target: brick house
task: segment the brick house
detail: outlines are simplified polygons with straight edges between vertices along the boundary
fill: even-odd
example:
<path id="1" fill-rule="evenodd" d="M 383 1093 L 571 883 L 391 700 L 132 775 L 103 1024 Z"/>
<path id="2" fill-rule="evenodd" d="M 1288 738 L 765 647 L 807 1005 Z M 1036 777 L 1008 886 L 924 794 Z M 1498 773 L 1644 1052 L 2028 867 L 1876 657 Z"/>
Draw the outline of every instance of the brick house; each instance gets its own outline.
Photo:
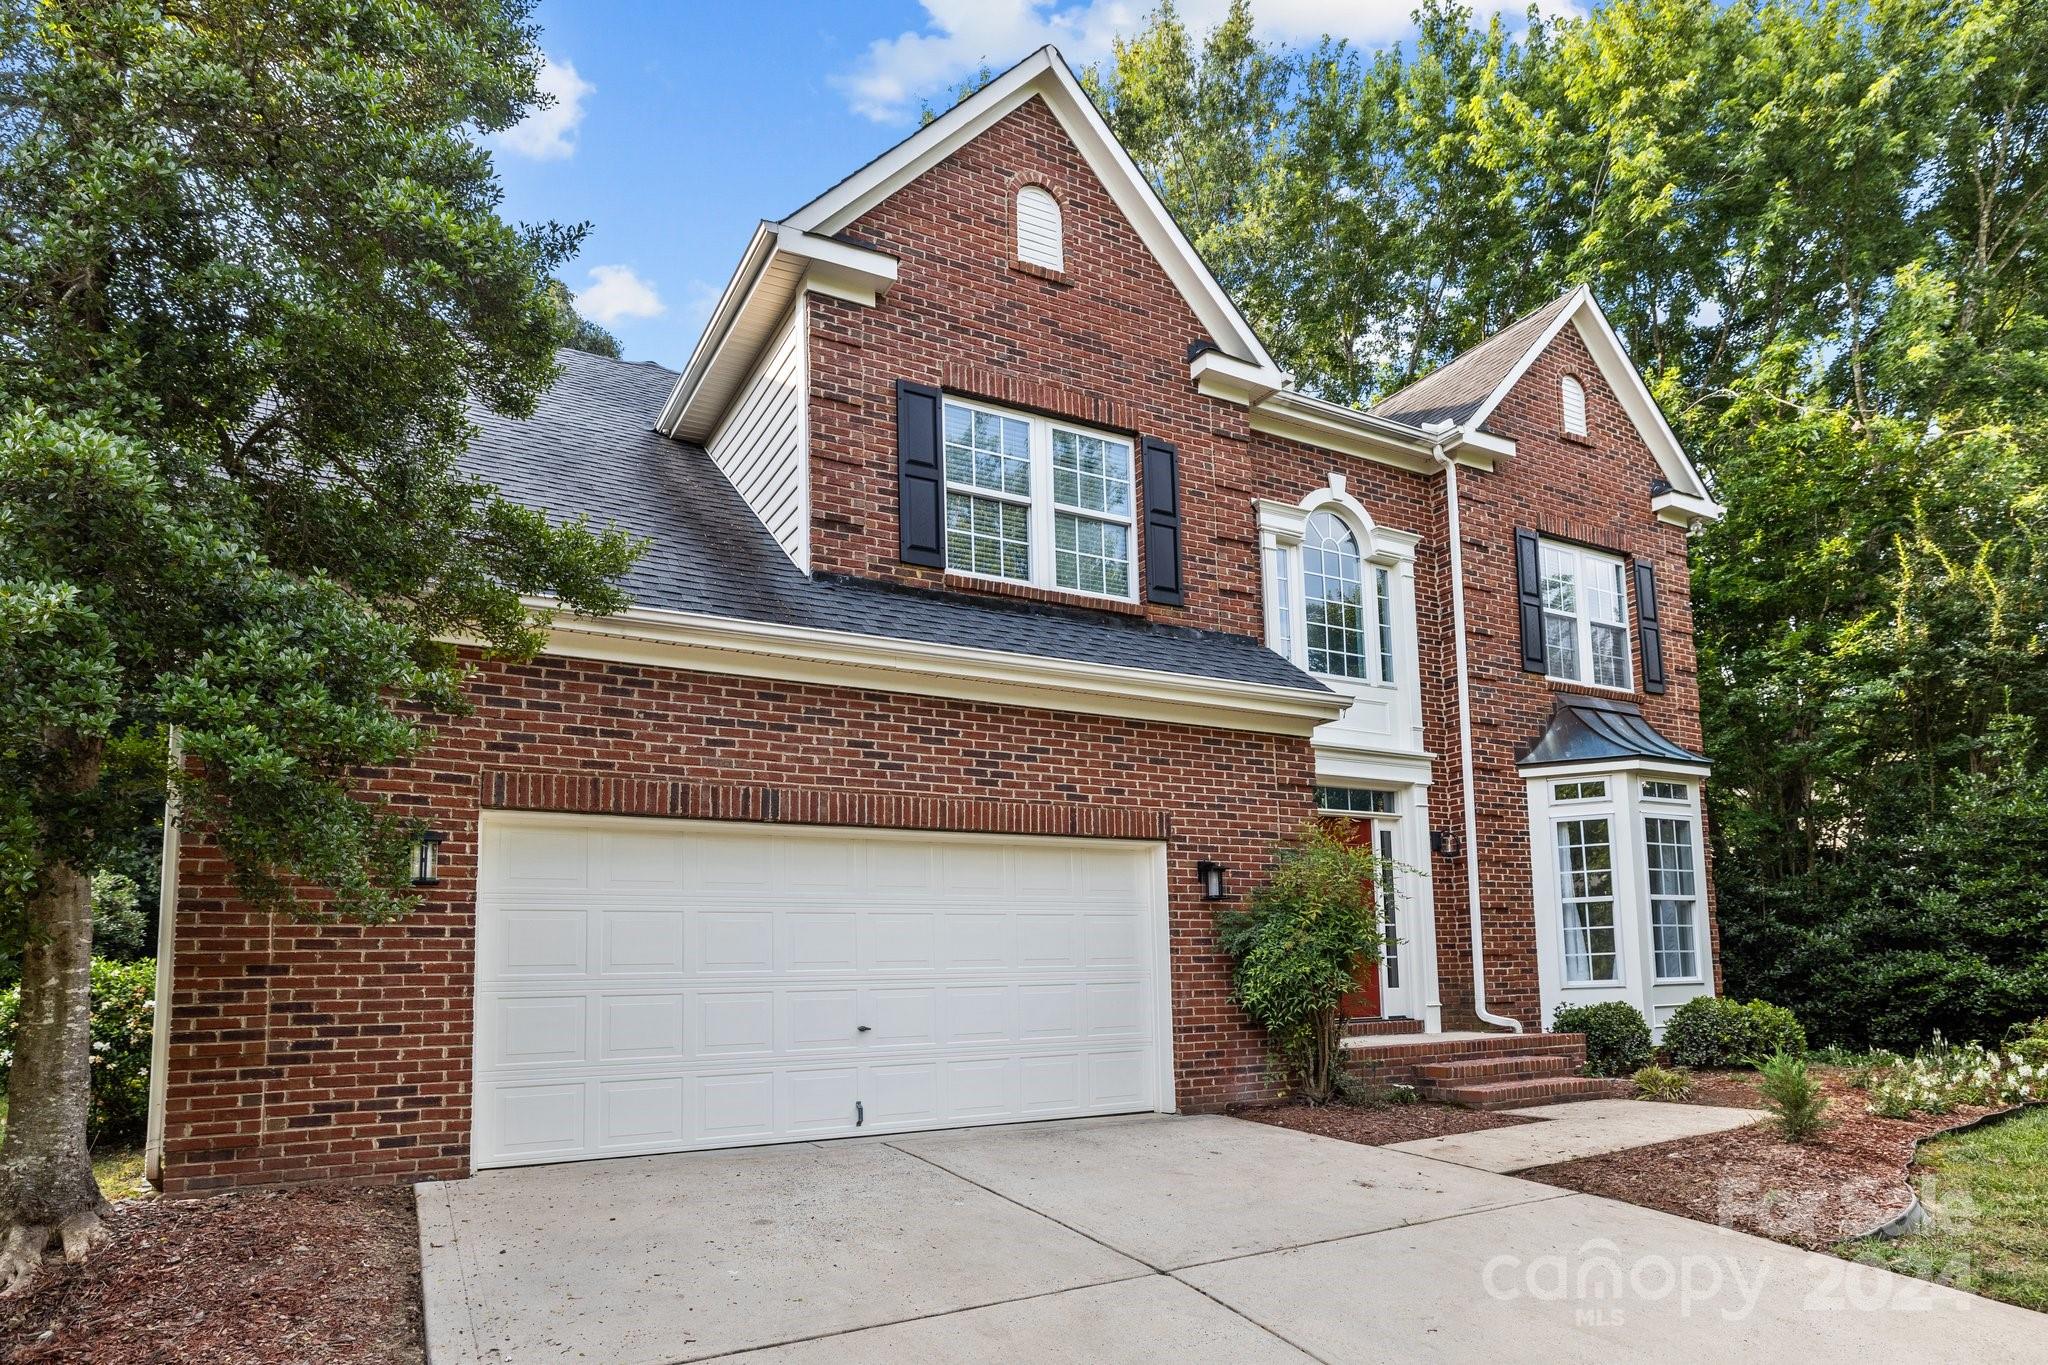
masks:
<path id="1" fill-rule="evenodd" d="M 474 658 L 471 713 L 444 719 L 422 757 L 369 782 L 432 826 L 416 913 L 381 928 L 279 922 L 242 907 L 203 836 L 169 830 L 149 1164 L 167 1192 L 310 1179 L 456 1177 L 481 1167 L 1068 1115 L 1213 1108 L 1274 1093 L 1259 1035 L 1231 1003 L 1212 918 L 1257 880 L 1279 841 L 1314 819 L 1333 820 L 1396 867 L 1374 890 L 1393 938 L 1351 1001 L 1360 1065 L 1448 1085 L 1464 1065 L 1547 1094 L 1570 1089 L 1571 1039 L 1534 1039 L 1560 1002 L 1629 999 L 1655 1022 L 1717 981 L 1685 532 L 1717 509 L 1587 291 L 1576 289 L 1368 411 L 1297 392 L 1202 264 L 1052 49 L 1043 50 L 782 221 L 761 223 L 683 373 L 564 352 L 561 379 L 530 420 L 479 414 L 471 467 L 521 501 L 646 536 L 623 615 L 556 621 L 547 651 L 528 665 Z"/>

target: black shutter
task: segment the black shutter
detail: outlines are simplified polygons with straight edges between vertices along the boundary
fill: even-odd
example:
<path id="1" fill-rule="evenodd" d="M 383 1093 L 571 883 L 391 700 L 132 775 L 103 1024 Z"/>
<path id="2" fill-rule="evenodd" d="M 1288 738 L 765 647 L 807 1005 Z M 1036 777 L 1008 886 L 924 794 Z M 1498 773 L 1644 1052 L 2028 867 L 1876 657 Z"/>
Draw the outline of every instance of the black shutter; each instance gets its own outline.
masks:
<path id="1" fill-rule="evenodd" d="M 1145 516 L 1146 601 L 1168 605 L 1183 606 L 1182 541 L 1177 468 L 1177 449 L 1172 443 L 1146 436 L 1142 439 Z"/>
<path id="2" fill-rule="evenodd" d="M 898 379 L 896 389 L 899 466 L 899 528 L 900 556 L 904 562 L 932 567 L 944 567 L 943 521 L 944 493 L 942 454 L 942 395 L 938 388 Z"/>
<path id="3" fill-rule="evenodd" d="M 1515 536 L 1516 577 L 1520 612 L 1521 667 L 1525 671 L 1541 674 L 1547 671 L 1544 629 L 1539 538 L 1533 530 L 1516 529 Z"/>
<path id="4" fill-rule="evenodd" d="M 1634 566 L 1635 583 L 1640 631 L 1640 646 L 1643 676 L 1641 685 L 1647 693 L 1660 694 L 1666 692 L 1666 678 L 1653 565 L 1639 560 Z"/>

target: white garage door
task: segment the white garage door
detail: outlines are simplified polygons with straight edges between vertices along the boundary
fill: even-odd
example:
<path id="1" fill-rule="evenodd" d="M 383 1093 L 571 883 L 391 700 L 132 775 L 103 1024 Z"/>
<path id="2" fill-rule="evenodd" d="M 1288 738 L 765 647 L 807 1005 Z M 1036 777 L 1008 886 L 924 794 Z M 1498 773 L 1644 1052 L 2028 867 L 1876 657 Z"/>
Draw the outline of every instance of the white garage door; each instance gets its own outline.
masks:
<path id="1" fill-rule="evenodd" d="M 649 820 L 487 814 L 478 892 L 474 1166 L 481 1167 L 1171 1107 L 1165 1064 L 1163 857 L 1159 846 L 1084 840 L 1009 839 Z"/>

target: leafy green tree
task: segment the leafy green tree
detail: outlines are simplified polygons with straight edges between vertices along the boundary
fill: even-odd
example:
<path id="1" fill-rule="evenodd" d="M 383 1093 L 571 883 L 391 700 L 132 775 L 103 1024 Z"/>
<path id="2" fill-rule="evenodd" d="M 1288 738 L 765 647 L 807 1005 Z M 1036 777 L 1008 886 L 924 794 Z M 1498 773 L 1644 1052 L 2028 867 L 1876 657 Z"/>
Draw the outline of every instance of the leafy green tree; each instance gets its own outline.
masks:
<path id="1" fill-rule="evenodd" d="M 567 286 L 559 280 L 550 280 L 547 285 L 547 297 L 555 310 L 564 345 L 570 348 L 616 359 L 621 356 L 621 348 L 616 336 L 600 325 L 583 317 L 576 309 L 574 299 Z"/>
<path id="2" fill-rule="evenodd" d="M 251 903 L 286 914 L 378 921 L 404 914 L 408 820 L 351 788 L 350 773 L 414 753 L 432 716 L 459 707 L 463 664 L 445 640 L 464 636 L 516 655 L 538 648 L 541 625 L 521 596 L 552 595 L 577 611 L 613 611 L 634 547 L 619 534 L 550 523 L 459 472 L 467 399 L 520 414 L 549 383 L 558 322 L 546 285 L 581 230 L 504 224 L 489 158 L 473 137 L 511 124 L 534 104 L 538 54 L 525 0 L 437 0 L 404 6 L 304 0 L 285 9 L 238 0 L 0 0 L 0 915 L 23 963 L 0 1173 L 0 1288 L 25 1284 L 53 1241 L 75 1256 L 103 1235 L 87 1147 L 91 871 L 119 855 L 171 781 L 187 825 L 218 845 Z M 182 762 L 164 760 L 174 729 Z"/>
<path id="3" fill-rule="evenodd" d="M 1820 1040 L 1905 1042 L 1937 1025 L 1992 1036 L 2010 1020 L 2048 1012 L 2048 994 L 2004 879 L 2048 876 L 2048 837 L 2021 816 L 2035 762 L 2004 736 L 2048 713 L 2048 7 L 2017 0 L 1617 0 L 1581 18 L 1477 25 L 1466 8 L 1428 0 L 1413 45 L 1364 57 L 1333 41 L 1288 51 L 1259 43 L 1241 7 L 1200 47 L 1163 6 L 1092 81 L 1107 115 L 1284 365 L 1328 398 L 1365 402 L 1392 391 L 1572 283 L 1593 286 L 1729 515 L 1693 537 L 1693 578 L 1724 960 L 1730 989 L 1793 1005 Z M 1993 815 L 1978 802 L 1985 783 L 2009 795 Z"/>

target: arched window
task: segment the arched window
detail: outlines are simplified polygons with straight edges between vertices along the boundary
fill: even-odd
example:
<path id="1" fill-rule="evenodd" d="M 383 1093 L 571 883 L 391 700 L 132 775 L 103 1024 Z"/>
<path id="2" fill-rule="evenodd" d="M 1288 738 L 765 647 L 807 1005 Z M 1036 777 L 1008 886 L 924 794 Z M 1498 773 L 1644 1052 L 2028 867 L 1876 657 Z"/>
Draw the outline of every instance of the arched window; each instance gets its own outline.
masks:
<path id="1" fill-rule="evenodd" d="M 1575 377 L 1567 375 L 1561 379 L 1561 401 L 1564 432 L 1576 435 L 1585 435 L 1587 431 L 1584 388 Z"/>
<path id="2" fill-rule="evenodd" d="M 1301 550 L 1308 670 L 1314 673 L 1351 678 L 1368 677 L 1362 560 L 1357 539 L 1342 519 L 1328 511 L 1315 512 L 1307 520 Z"/>
<path id="3" fill-rule="evenodd" d="M 1063 234 L 1061 212 L 1057 200 L 1043 187 L 1027 186 L 1018 191 L 1016 202 L 1017 257 L 1020 261 L 1056 271 L 1063 271 Z"/>

